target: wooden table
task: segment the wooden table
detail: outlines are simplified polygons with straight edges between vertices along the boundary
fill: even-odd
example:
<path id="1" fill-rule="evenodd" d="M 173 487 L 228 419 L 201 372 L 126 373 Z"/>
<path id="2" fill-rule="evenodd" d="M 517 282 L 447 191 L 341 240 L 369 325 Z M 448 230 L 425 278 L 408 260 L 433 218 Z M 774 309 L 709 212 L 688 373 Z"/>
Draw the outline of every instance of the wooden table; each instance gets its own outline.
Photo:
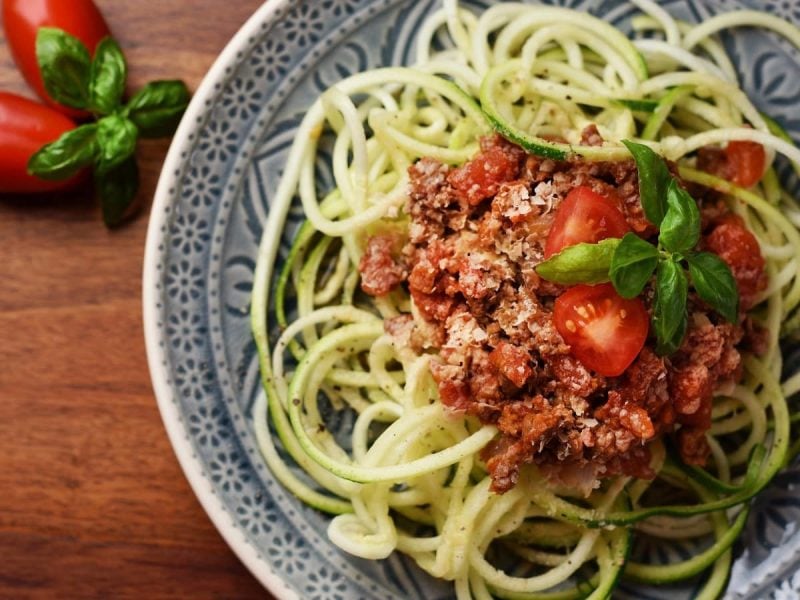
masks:
<path id="1" fill-rule="evenodd" d="M 142 172 L 141 212 L 133 222 L 117 231 L 106 231 L 88 189 L 54 197 L 0 197 L 0 598 L 270 598 L 222 541 L 193 495 L 177 463 L 161 423 L 146 366 L 141 314 L 141 271 L 148 212 L 169 141 L 141 143 L 138 153 Z M 175 0 L 97 1 L 130 62 L 130 87 L 135 88 L 154 78 L 183 78 L 194 90 L 221 49 L 262 1 Z M 0 46 L 0 89 L 29 94 L 2 39 Z"/>

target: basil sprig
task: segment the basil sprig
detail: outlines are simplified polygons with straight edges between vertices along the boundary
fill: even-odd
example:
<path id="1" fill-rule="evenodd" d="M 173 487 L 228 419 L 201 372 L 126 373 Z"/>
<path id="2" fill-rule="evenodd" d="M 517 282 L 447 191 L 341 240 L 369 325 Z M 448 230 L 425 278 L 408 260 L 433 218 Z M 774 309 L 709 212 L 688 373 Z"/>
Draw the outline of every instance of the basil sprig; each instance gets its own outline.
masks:
<path id="1" fill-rule="evenodd" d="M 656 351 L 663 356 L 674 353 L 681 345 L 688 327 L 687 308 L 689 281 L 699 297 L 729 322 L 735 323 L 738 319 L 739 297 L 735 280 L 727 264 L 715 254 L 695 251 L 700 238 L 701 221 L 697 203 L 670 173 L 664 160 L 647 146 L 626 140 L 624 144 L 631 152 L 637 165 L 640 195 L 645 216 L 660 229 L 657 244 L 653 244 L 630 232 L 622 238 L 609 238 L 595 244 L 584 243 L 566 248 L 537 266 L 536 271 L 542 278 L 564 285 L 601 283 L 610 280 L 621 297 L 633 298 L 641 294 L 655 274 L 654 296 L 651 323 L 656 339 Z"/>
<path id="2" fill-rule="evenodd" d="M 63 134 L 59 139 L 41 148 L 28 162 L 29 174 L 50 180 L 68 179 L 84 168 L 93 166 L 95 189 L 101 203 L 105 223 L 109 226 L 119 224 L 124 218 L 138 191 L 138 169 L 134 155 L 138 137 L 165 137 L 173 134 L 192 96 L 182 81 L 156 81 L 149 83 L 135 94 L 127 105 L 123 103 L 128 72 L 125 57 L 118 44 L 110 36 L 102 39 L 94 50 L 94 58 L 79 39 L 57 28 L 40 28 L 37 34 L 36 54 L 46 90 L 54 100 L 65 106 L 90 112 L 96 121 Z"/>

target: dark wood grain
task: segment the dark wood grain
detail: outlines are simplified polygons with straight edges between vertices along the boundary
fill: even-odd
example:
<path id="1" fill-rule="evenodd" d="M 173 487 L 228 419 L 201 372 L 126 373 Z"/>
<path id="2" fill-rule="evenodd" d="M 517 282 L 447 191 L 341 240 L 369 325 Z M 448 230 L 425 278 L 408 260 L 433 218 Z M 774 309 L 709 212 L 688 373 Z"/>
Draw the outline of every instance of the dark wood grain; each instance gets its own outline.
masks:
<path id="1" fill-rule="evenodd" d="M 143 142 L 138 151 L 142 175 L 141 212 L 131 224 L 110 233 L 103 227 L 88 189 L 47 197 L 0 197 L 0 598 L 260 598 L 269 597 L 229 550 L 197 502 L 181 472 L 160 420 L 147 371 L 141 320 L 141 274 L 147 216 L 168 141 Z M 220 51 L 262 1 L 97 0 L 129 60 L 131 88 L 157 78 L 183 78 L 194 90 Z M 12 63 L 4 39 L 0 42 L 0 89 L 31 95 Z"/>

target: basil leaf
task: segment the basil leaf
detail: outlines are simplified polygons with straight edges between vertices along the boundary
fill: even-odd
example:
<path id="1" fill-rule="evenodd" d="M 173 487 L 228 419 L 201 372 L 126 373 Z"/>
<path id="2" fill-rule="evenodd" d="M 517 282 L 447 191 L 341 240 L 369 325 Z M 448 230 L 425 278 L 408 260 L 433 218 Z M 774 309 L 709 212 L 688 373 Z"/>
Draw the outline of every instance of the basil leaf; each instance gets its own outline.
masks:
<path id="1" fill-rule="evenodd" d="M 44 146 L 30 158 L 27 167 L 29 173 L 45 180 L 62 180 L 70 178 L 83 168 L 92 164 L 98 152 L 98 147 L 96 138 L 97 126 L 93 124 L 87 124 L 65 133 L 57 140 Z"/>
<path id="2" fill-rule="evenodd" d="M 738 323 L 739 294 L 735 279 L 728 265 L 718 256 L 712 253 L 704 252 L 687 256 L 689 270 L 693 285 L 699 297 L 727 320 L 732 323 Z"/>
<path id="3" fill-rule="evenodd" d="M 119 115 L 110 115 L 100 120 L 97 125 L 97 138 L 100 150 L 97 165 L 98 171 L 108 171 L 119 165 L 134 154 L 138 134 L 136 126 L 129 120 Z"/>
<path id="4" fill-rule="evenodd" d="M 610 278 L 618 294 L 625 298 L 634 298 L 640 294 L 656 268 L 658 260 L 658 251 L 656 247 L 642 239 L 633 233 L 627 233 L 623 238 L 613 254 L 610 269 Z"/>
<path id="5" fill-rule="evenodd" d="M 653 305 L 652 322 L 653 329 L 656 335 L 656 350 L 659 355 L 668 355 L 674 353 L 680 346 L 687 330 L 687 310 L 688 282 L 682 267 L 676 262 L 672 260 L 665 260 L 658 263 L 656 282 L 656 292 Z"/>
<path id="6" fill-rule="evenodd" d="M 648 146 L 627 140 L 622 142 L 631 153 L 637 165 L 639 189 L 642 207 L 646 217 L 655 227 L 660 227 L 667 210 L 666 196 L 668 187 L 672 178 L 663 158 L 656 153 Z"/>
<path id="7" fill-rule="evenodd" d="M 544 279 L 563 285 L 573 285 L 582 283 L 589 284 L 603 283 L 609 281 L 609 270 L 614 252 L 620 242 L 619 238 L 608 238 L 595 244 L 581 243 L 568 247 L 536 267 L 537 274 Z"/>
<path id="8" fill-rule="evenodd" d="M 116 167 L 105 172 L 95 171 L 95 187 L 97 195 L 100 200 L 104 222 L 109 228 L 121 223 L 126 213 L 136 196 L 139 186 L 139 171 L 135 158 L 132 156 Z"/>
<path id="9" fill-rule="evenodd" d="M 121 103 L 127 77 L 127 67 L 124 55 L 117 42 L 109 36 L 100 41 L 96 49 L 94 58 L 91 64 L 91 70 L 89 90 L 89 105 L 92 110 L 101 114 L 108 114 L 113 112 Z"/>
<path id="10" fill-rule="evenodd" d="M 661 225 L 659 240 L 660 244 L 669 252 L 680 253 L 688 252 L 698 243 L 700 234 L 700 213 L 696 202 L 680 185 L 674 178 L 670 183 L 667 193 L 668 210 Z"/>
<path id="11" fill-rule="evenodd" d="M 128 116 L 138 128 L 142 137 L 162 137 L 172 135 L 177 127 L 184 112 L 188 105 L 192 95 L 182 81 L 155 81 L 148 84 L 136 93 L 129 103 L 126 109 Z"/>
<path id="12" fill-rule="evenodd" d="M 83 109 L 88 106 L 91 63 L 89 52 L 80 40 L 60 29 L 43 27 L 38 30 L 36 41 L 36 55 L 46 91 L 53 100 L 68 107 Z"/>

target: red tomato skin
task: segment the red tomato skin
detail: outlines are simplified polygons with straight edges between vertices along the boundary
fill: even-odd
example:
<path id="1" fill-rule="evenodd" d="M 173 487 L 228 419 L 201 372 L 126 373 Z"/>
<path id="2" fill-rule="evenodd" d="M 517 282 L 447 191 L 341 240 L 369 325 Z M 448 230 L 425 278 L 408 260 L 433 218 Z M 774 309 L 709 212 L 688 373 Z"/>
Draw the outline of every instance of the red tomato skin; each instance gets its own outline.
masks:
<path id="1" fill-rule="evenodd" d="M 481 142 L 481 152 L 471 160 L 451 172 L 448 177 L 448 181 L 453 187 L 460 198 L 471 206 L 476 206 L 484 200 L 497 194 L 502 183 L 511 181 L 518 176 L 521 162 L 524 158 L 524 150 L 504 140 L 498 136 L 483 138 Z"/>
<path id="2" fill-rule="evenodd" d="M 572 189 L 557 208 L 552 227 L 545 243 L 544 255 L 546 259 L 567 247 L 580 243 L 595 243 L 607 238 L 621 237 L 631 229 L 619 207 L 614 201 L 585 186 L 579 186 Z"/>
<path id="3" fill-rule="evenodd" d="M 64 189 L 73 185 L 80 176 L 64 181 L 47 181 L 31 175 L 27 174 L 27 164 L 30 158 L 44 145 L 56 140 L 64 133 L 76 127 L 74 122 L 64 115 L 40 103 L 10 93 L 0 92 L 0 192 L 11 193 L 32 193 Z"/>
<path id="4" fill-rule="evenodd" d="M 749 188 L 756 184 L 763 176 L 766 160 L 765 150 L 761 144 L 750 141 L 730 141 L 725 150 L 731 181 L 740 187 Z"/>
<path id="5" fill-rule="evenodd" d="M 87 117 L 88 113 L 62 106 L 50 98 L 46 92 L 36 57 L 35 45 L 38 29 L 42 27 L 56 27 L 68 32 L 82 41 L 92 55 L 100 40 L 111 34 L 106 22 L 93 0 L 3 0 L 3 19 L 5 34 L 15 62 L 28 83 L 45 102 L 61 112 L 75 119 Z"/>
<path id="6" fill-rule="evenodd" d="M 740 297 L 740 308 L 745 311 L 752 307 L 756 298 L 767 286 L 767 279 L 765 269 L 765 260 L 762 256 L 759 243 L 753 233 L 747 229 L 742 219 L 736 215 L 730 214 L 719 221 L 705 239 L 705 245 L 707 249 L 716 254 L 729 266 L 736 282 Z"/>
<path id="7" fill-rule="evenodd" d="M 644 346 L 649 330 L 649 318 L 641 299 L 625 299 L 618 295 L 611 284 L 579 285 L 569 289 L 555 300 L 553 317 L 556 328 L 570 347 L 570 353 L 588 368 L 602 375 L 610 377 L 621 375 L 633 362 Z M 592 327 L 598 325 L 599 329 L 593 334 Z"/>

